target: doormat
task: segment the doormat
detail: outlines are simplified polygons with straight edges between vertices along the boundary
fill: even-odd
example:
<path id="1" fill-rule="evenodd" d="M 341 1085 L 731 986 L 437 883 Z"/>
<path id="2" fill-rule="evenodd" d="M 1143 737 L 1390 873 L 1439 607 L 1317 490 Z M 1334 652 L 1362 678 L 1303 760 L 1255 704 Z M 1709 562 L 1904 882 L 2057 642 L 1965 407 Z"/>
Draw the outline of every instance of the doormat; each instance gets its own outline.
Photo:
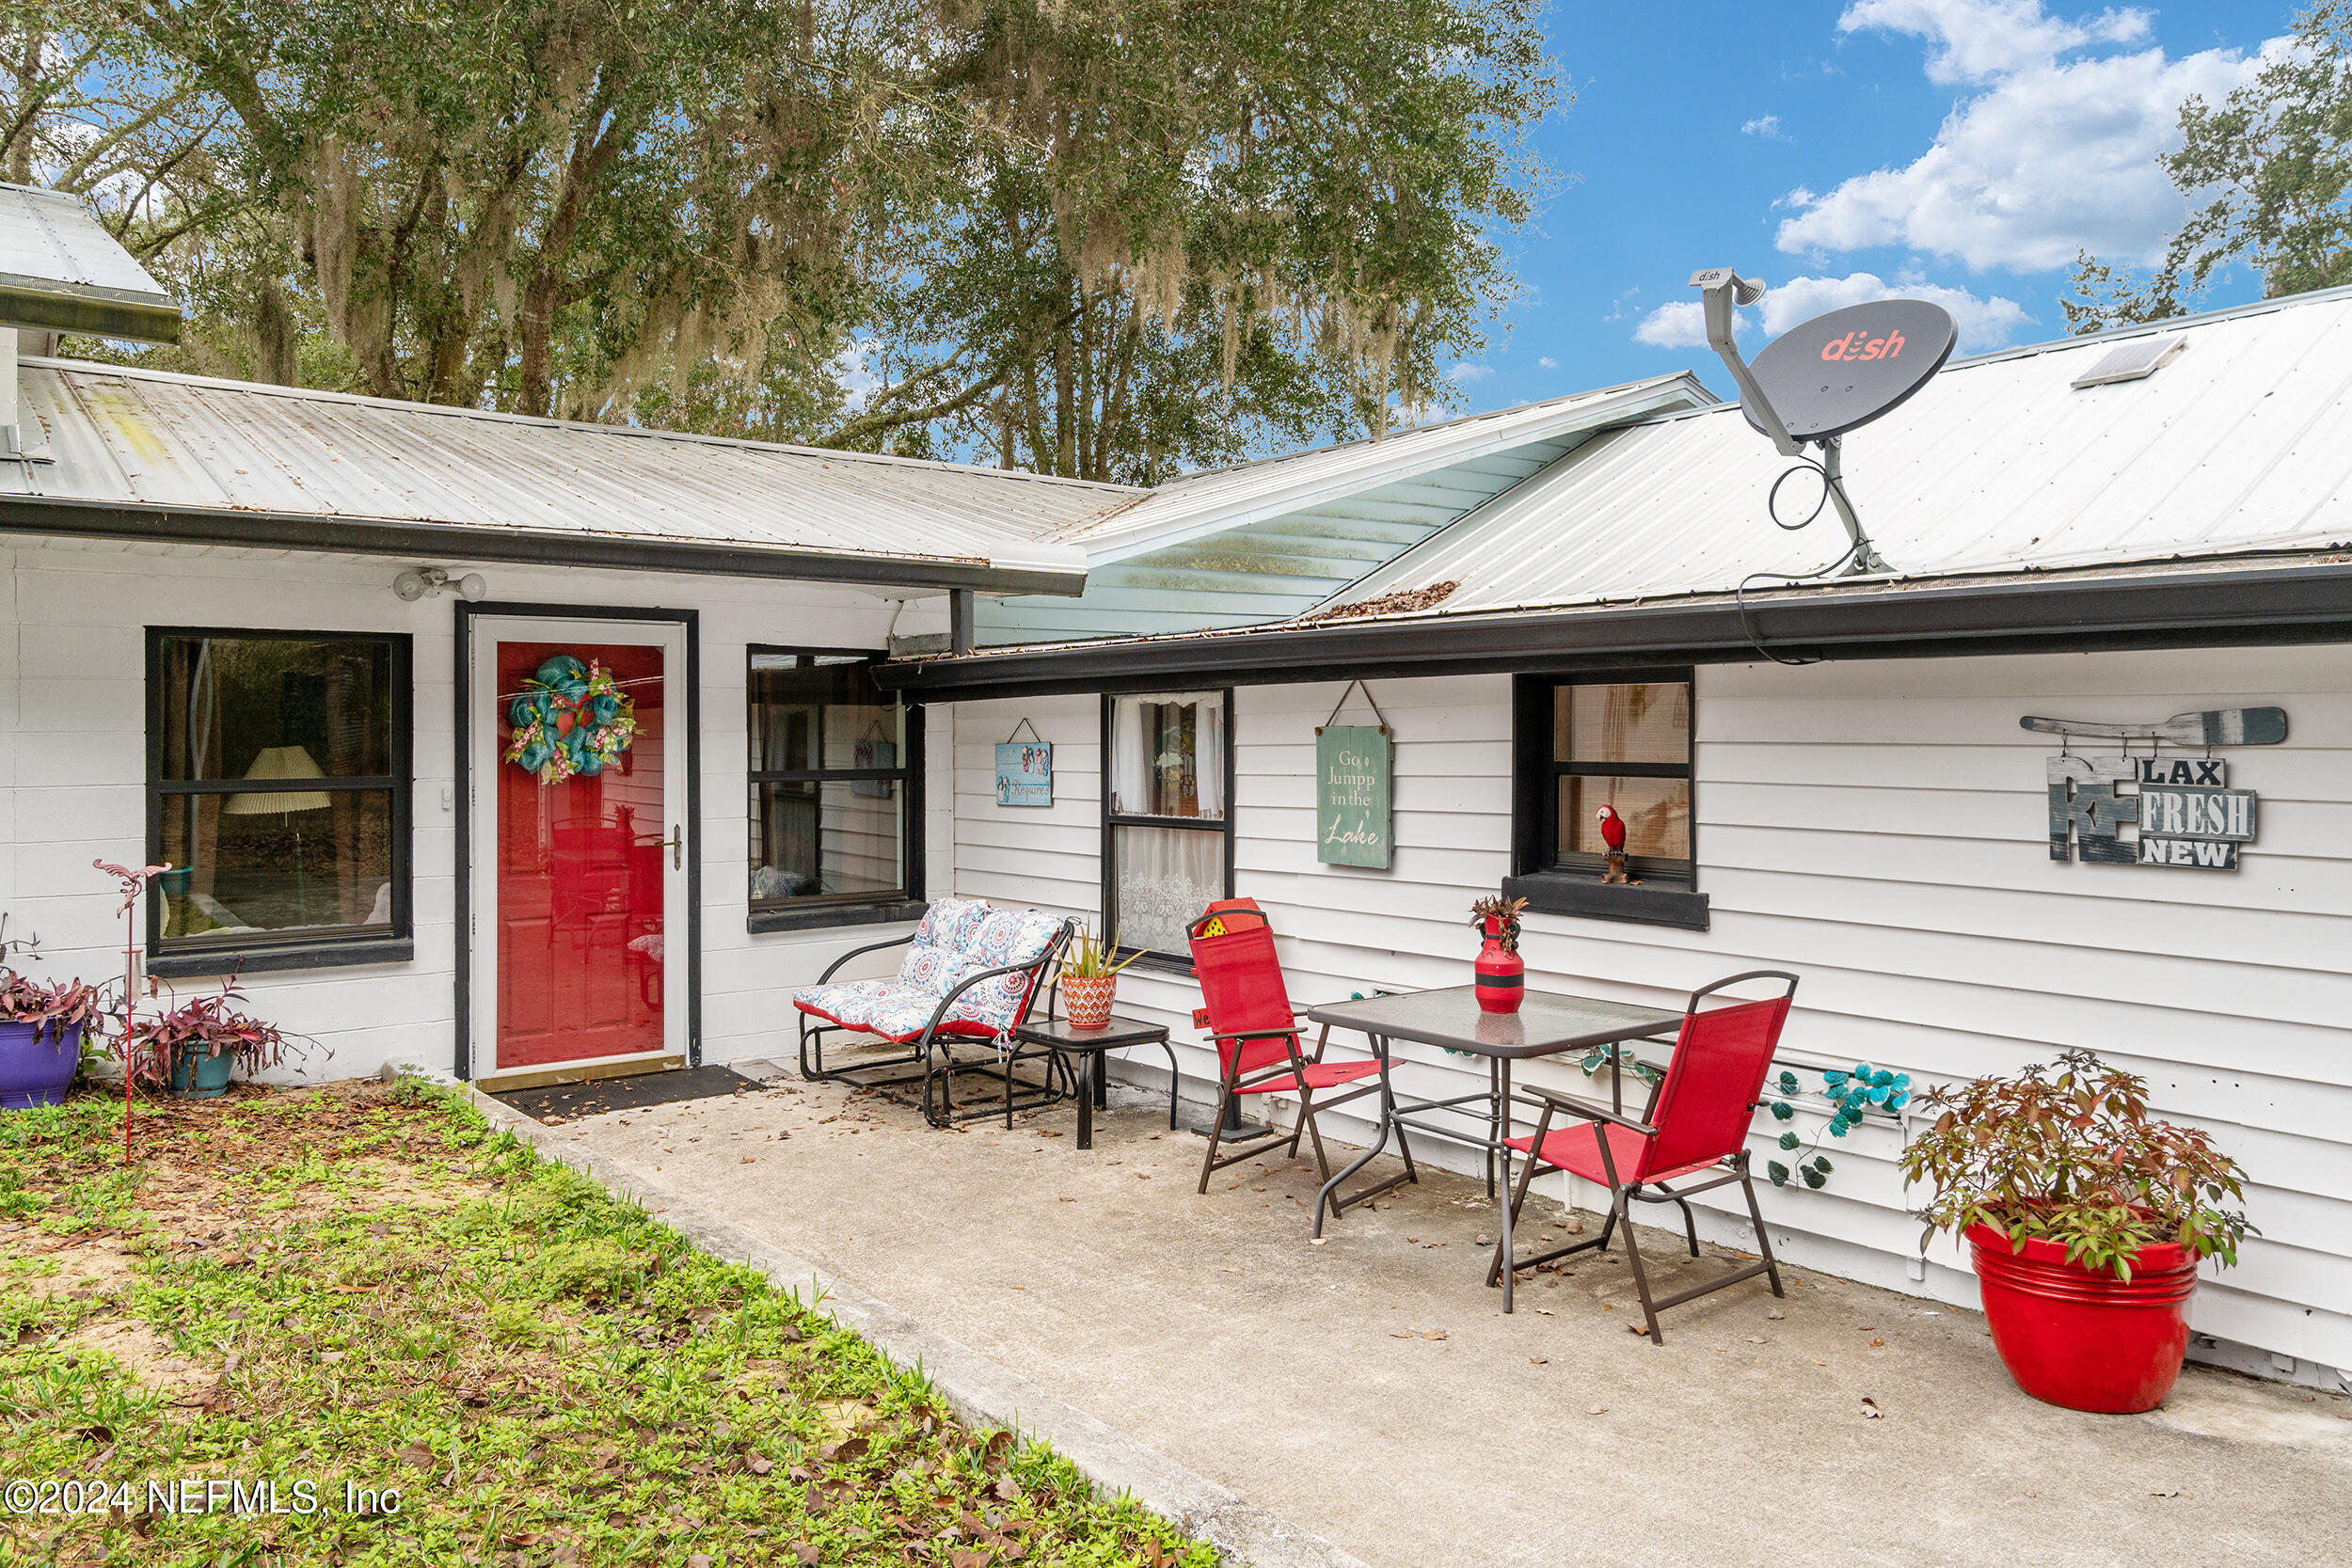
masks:
<path id="1" fill-rule="evenodd" d="M 584 1082 L 510 1090 L 492 1094 L 492 1098 L 547 1126 L 612 1112 L 760 1091 L 768 1086 L 727 1067 L 704 1066 Z"/>

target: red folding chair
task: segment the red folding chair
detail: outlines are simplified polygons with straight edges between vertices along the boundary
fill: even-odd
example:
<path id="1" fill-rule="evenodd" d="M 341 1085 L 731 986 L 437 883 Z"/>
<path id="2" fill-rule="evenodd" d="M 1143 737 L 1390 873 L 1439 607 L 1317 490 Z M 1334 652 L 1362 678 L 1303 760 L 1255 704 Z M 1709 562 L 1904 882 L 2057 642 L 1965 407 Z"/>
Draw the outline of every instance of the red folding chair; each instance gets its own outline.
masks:
<path id="1" fill-rule="evenodd" d="M 1773 1296 L 1785 1294 L 1754 1192 L 1745 1141 L 1799 979 L 1793 973 L 1761 970 L 1730 976 L 1692 993 L 1668 1069 L 1639 1120 L 1581 1098 L 1538 1086 L 1527 1092 L 1544 1110 L 1534 1135 L 1504 1141 L 1530 1155 L 1511 1197 L 1505 1226 L 1514 1228 L 1537 1167 L 1564 1169 L 1610 1189 L 1611 1210 L 1599 1236 L 1516 1261 L 1514 1272 L 1590 1248 L 1605 1249 L 1619 1222 L 1652 1344 L 1661 1344 L 1660 1311 L 1762 1274 L 1769 1276 Z M 1688 1197 L 1736 1181 L 1745 1196 L 1761 1260 L 1661 1299 L 1653 1299 L 1634 1235 L 1629 1201 L 1675 1202 L 1682 1208 L 1692 1257 L 1700 1255 Z M 1780 995 L 1699 1010 L 1703 997 L 1757 979 L 1785 982 Z M 1503 1253 L 1500 1243 L 1487 1278 L 1492 1287 L 1502 1276 Z M 1695 1185 L 1667 1186 L 1704 1170 L 1720 1173 Z M 1581 1119 L 1582 1125 L 1551 1130 L 1560 1113 Z M 1509 1310 L 1510 1282 L 1505 1280 L 1505 1310 Z"/>
<path id="2" fill-rule="evenodd" d="M 1302 1133 L 1311 1141 L 1320 1181 L 1327 1185 L 1331 1172 L 1314 1117 L 1378 1089 L 1378 1061 L 1324 1062 L 1329 1026 L 1323 1028 L 1312 1057 L 1301 1056 L 1299 1015 L 1287 995 L 1269 922 L 1251 898 L 1215 902 L 1187 931 L 1205 1006 L 1195 1014 L 1195 1025 L 1212 1031 L 1219 1055 L 1220 1095 L 1198 1191 L 1204 1193 L 1214 1171 L 1263 1155 L 1286 1143 L 1285 1158 L 1295 1158 Z M 1227 1113 L 1239 1096 L 1295 1092 L 1299 1101 L 1297 1123 L 1287 1136 L 1278 1132 L 1219 1159 Z M 1375 1081 L 1336 1099 L 1316 1102 L 1315 1093 L 1367 1079 Z M 1340 1205 L 1335 1194 L 1330 1205 L 1335 1218 Z"/>

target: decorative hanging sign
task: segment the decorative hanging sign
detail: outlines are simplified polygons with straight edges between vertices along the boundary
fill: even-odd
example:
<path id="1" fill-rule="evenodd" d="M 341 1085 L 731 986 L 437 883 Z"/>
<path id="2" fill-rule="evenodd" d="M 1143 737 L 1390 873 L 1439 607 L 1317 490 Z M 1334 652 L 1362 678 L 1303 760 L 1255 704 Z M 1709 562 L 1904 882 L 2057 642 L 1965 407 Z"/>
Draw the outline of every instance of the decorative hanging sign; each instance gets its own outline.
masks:
<path id="1" fill-rule="evenodd" d="M 1052 745 L 1042 740 L 1032 722 L 1025 718 L 1016 725 L 1010 739 L 994 747 L 997 801 L 999 807 L 1046 807 L 1053 803 Z M 1018 737 L 1022 728 L 1028 728 L 1033 739 L 1023 743 Z"/>
<path id="2" fill-rule="evenodd" d="M 2050 858 L 2055 862 L 2118 864 L 2233 871 L 2238 867 L 2240 846 L 2255 840 L 2260 804 L 2255 791 L 2227 787 L 2227 763 L 2219 757 L 2162 755 L 2153 749 L 2167 743 L 2201 746 L 2277 744 L 2287 736 L 2284 709 L 2266 707 L 2183 714 L 2157 725 L 2125 725 L 2026 717 L 2020 725 L 2036 732 L 2151 743 L 2151 753 L 2092 756 L 2064 752 L 2047 760 Z M 2122 836 L 2126 826 L 2137 828 L 2136 838 Z"/>
<path id="3" fill-rule="evenodd" d="M 1391 860 L 1391 786 L 1393 748 L 1391 735 L 1367 688 L 1352 680 L 1329 716 L 1335 719 L 1350 689 L 1361 689 L 1379 722 L 1378 727 L 1325 725 L 1316 729 L 1316 828 L 1319 863 L 1387 869 Z"/>
<path id="4" fill-rule="evenodd" d="M 633 702 L 609 670 L 565 654 L 547 658 L 508 706 L 512 736 L 504 759 L 536 774 L 543 784 L 555 784 L 574 776 L 595 776 L 628 751 L 637 732 Z"/>

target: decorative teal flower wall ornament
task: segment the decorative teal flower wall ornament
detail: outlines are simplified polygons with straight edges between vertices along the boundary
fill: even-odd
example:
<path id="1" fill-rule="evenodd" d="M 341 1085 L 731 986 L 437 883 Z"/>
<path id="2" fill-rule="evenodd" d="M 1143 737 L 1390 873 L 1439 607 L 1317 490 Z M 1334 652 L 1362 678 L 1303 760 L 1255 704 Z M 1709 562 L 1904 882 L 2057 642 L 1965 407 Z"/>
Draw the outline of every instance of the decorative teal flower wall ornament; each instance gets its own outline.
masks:
<path id="1" fill-rule="evenodd" d="M 1809 1189 L 1823 1188 L 1834 1166 L 1819 1150 L 1822 1133 L 1843 1139 L 1872 1110 L 1891 1116 L 1899 1112 L 1910 1097 L 1910 1075 L 1858 1063 L 1851 1070 L 1825 1069 L 1823 1095 L 1836 1108 L 1808 1149 L 1809 1158 L 1801 1158 L 1793 1168 L 1781 1161 L 1768 1161 L 1768 1174 L 1774 1186 L 1786 1186 L 1793 1177 Z M 1783 1069 L 1773 1085 L 1783 1097 L 1803 1093 L 1803 1085 L 1793 1071 Z M 1767 1102 L 1775 1121 L 1792 1121 L 1797 1109 L 1784 1098 Z M 1785 1152 L 1807 1147 L 1797 1132 L 1785 1130 L 1776 1140 Z"/>

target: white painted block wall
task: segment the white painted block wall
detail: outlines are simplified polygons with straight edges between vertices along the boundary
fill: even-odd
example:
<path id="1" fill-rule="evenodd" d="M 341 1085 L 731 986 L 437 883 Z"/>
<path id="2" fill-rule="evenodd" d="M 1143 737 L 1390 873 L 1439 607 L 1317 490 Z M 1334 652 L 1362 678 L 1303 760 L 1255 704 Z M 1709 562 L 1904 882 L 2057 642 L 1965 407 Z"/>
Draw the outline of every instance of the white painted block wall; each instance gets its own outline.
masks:
<path id="1" fill-rule="evenodd" d="M 9 934 L 40 936 L 42 974 L 118 974 L 124 934 L 109 884 L 90 868 L 93 858 L 136 863 L 144 850 L 145 725 L 144 627 L 170 626 L 409 632 L 414 651 L 414 959 L 406 963 L 247 975 L 254 1010 L 318 1040 L 326 1051 L 280 1076 L 313 1079 L 363 1075 L 396 1058 L 449 1066 L 454 1055 L 453 598 L 402 603 L 389 587 L 404 560 L 204 548 L 20 541 L 0 547 L 8 592 L 0 607 L 0 901 Z M 789 994 L 846 950 L 905 928 L 869 926 L 756 937 L 748 933 L 747 645 L 883 647 L 898 603 L 850 588 L 676 575 L 532 569 L 481 564 L 495 602 L 696 609 L 700 615 L 702 807 L 696 848 L 703 867 L 704 1059 L 788 1055 L 793 1036 Z M 194 994 L 205 981 L 177 981 L 181 994 Z M 930 609 L 917 600 L 901 630 Z"/>
<path id="2" fill-rule="evenodd" d="M 2200 1333 L 2327 1369 L 2352 1368 L 2352 648 L 2326 647 L 1701 668 L 1696 677 L 1696 853 L 1713 923 L 1705 934 L 1538 914 L 1527 922 L 1528 983 L 1674 1006 L 1696 985 L 1748 967 L 1789 967 L 1804 976 L 1783 1053 L 1830 1066 L 1866 1059 L 1930 1083 L 2012 1069 L 2081 1044 L 2150 1079 L 2159 1114 L 2210 1127 L 2251 1174 L 2254 1238 L 2236 1270 L 2208 1274 L 2193 1316 Z M 1236 698 L 1236 892 L 1258 898 L 1274 919 L 1295 1000 L 1306 1005 L 1365 990 L 1464 984 L 1477 946 L 1466 911 L 1509 869 L 1510 679 L 1492 676 L 1375 682 L 1375 694 L 1396 733 L 1395 862 L 1387 872 L 1319 865 L 1312 849 L 1311 736 L 1340 692 L 1339 683 L 1240 689 Z M 2056 864 L 2047 858 L 2043 760 L 2055 745 L 2017 727 L 2023 713 L 2139 721 L 2203 707 L 2257 704 L 2289 709 L 2288 744 L 2231 751 L 2232 784 L 2262 794 L 2262 833 L 2235 875 Z M 958 706 L 955 885 L 965 893 L 1091 915 L 1099 910 L 1099 698 L 1082 695 Z M 1939 1238 L 1918 1280 L 1920 1230 L 1892 1164 L 1899 1136 L 1877 1121 L 1828 1146 L 1837 1169 L 1823 1192 L 1762 1189 L 1768 1221 L 1792 1259 L 1893 1287 L 1973 1303 L 1975 1283 L 1953 1245 Z M 989 746 L 1025 715 L 1056 744 L 1057 804 L 1042 813 L 996 808 Z M 1197 987 L 1131 970 L 1120 1006 L 1176 1025 L 1188 1077 L 1214 1078 L 1213 1059 L 1187 1026 Z M 1406 1046 L 1406 1090 L 1467 1087 L 1460 1059 Z M 1759 1117 L 1758 1166 L 1780 1125 Z M 1556 1062 L 1540 1070 L 1572 1087 L 1582 1078 Z"/>

